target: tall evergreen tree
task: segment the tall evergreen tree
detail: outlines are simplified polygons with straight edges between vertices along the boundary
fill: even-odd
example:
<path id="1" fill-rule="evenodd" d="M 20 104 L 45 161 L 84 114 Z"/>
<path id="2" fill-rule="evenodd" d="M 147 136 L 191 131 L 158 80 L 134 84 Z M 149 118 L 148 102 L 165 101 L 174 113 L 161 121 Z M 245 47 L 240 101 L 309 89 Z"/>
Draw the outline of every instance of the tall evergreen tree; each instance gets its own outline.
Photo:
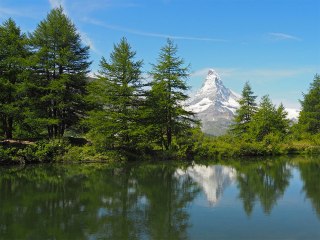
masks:
<path id="1" fill-rule="evenodd" d="M 14 123 L 17 119 L 21 119 L 21 105 L 23 90 L 23 79 L 22 74 L 25 68 L 25 62 L 29 53 L 27 45 L 27 39 L 25 34 L 21 33 L 20 29 L 12 19 L 10 18 L 0 26 L 0 119 L 4 136 L 9 139 L 13 137 Z"/>
<path id="2" fill-rule="evenodd" d="M 169 38 L 166 45 L 161 49 L 157 63 L 153 65 L 153 68 L 150 74 L 153 78 L 151 85 L 151 89 L 148 101 L 150 104 L 150 109 L 151 127 L 154 140 L 167 150 L 170 149 L 172 145 L 173 137 L 178 135 L 191 128 L 192 123 L 196 122 L 192 118 L 194 114 L 184 109 L 182 103 L 189 98 L 185 93 L 188 88 L 185 81 L 189 75 L 189 66 L 184 66 L 184 60 L 177 56 L 178 47 Z"/>
<path id="3" fill-rule="evenodd" d="M 309 92 L 308 93 L 303 95 L 303 99 L 304 100 L 300 101 L 302 108 L 299 118 L 299 125 L 306 131 L 313 134 L 320 133 L 320 76 L 316 74 L 313 81 L 310 86 Z"/>
<path id="4" fill-rule="evenodd" d="M 284 135 L 288 133 L 290 124 L 290 120 L 287 118 L 288 114 L 288 113 L 285 109 L 282 102 L 276 110 L 276 116 L 275 127 L 278 131 L 280 134 Z"/>
<path id="5" fill-rule="evenodd" d="M 254 139 L 258 141 L 263 141 L 264 137 L 271 133 L 275 134 L 279 134 L 283 136 L 288 130 L 289 126 L 289 122 L 286 118 L 287 113 L 286 113 L 282 104 L 277 108 L 273 104 L 270 99 L 268 95 L 264 95 L 261 100 L 258 111 L 254 115 L 250 124 L 250 129 L 251 135 Z"/>
<path id="6" fill-rule="evenodd" d="M 249 125 L 253 117 L 257 110 L 257 106 L 256 101 L 257 96 L 253 95 L 254 94 L 249 83 L 247 82 L 246 82 L 242 91 L 242 96 L 240 100 L 239 101 L 240 107 L 241 108 L 237 109 L 236 114 L 234 119 L 234 123 L 232 127 L 232 132 L 236 134 L 237 135 L 241 135 L 248 132 Z"/>
<path id="7" fill-rule="evenodd" d="M 143 61 L 139 60 L 135 60 L 136 52 L 131 49 L 131 47 L 125 38 L 122 38 L 119 44 L 114 45 L 113 51 L 110 55 L 110 62 L 103 58 L 100 62 L 100 69 L 98 79 L 93 81 L 89 87 L 89 101 L 95 105 L 95 109 L 89 112 L 89 117 L 86 121 L 90 128 L 89 136 L 99 147 L 110 149 L 118 149 L 127 151 L 131 151 L 135 150 L 141 141 L 142 136 L 140 118 L 140 112 L 142 97 L 141 69 Z"/>
<path id="8" fill-rule="evenodd" d="M 62 7 L 51 10 L 45 20 L 41 21 L 31 36 L 31 44 L 34 54 L 31 60 L 33 69 L 35 73 L 32 79 L 29 83 L 30 97 L 33 96 L 33 101 L 30 105 L 34 107 L 33 122 L 37 124 L 42 124 L 47 127 L 48 134 L 49 138 L 62 137 L 66 129 L 76 124 L 83 115 L 85 108 L 84 96 L 86 95 L 86 74 L 91 63 L 88 61 L 89 55 L 89 47 L 82 45 L 79 33 L 77 31 L 75 26 L 71 21 L 64 13 Z"/>

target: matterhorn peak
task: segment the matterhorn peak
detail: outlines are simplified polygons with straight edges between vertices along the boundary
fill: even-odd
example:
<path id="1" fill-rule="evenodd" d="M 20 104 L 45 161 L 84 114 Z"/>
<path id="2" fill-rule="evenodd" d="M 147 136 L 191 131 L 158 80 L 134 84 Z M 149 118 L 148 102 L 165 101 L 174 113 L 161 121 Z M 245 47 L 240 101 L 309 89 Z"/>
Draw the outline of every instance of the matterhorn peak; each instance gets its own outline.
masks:
<path id="1" fill-rule="evenodd" d="M 202 87 L 203 88 L 208 89 L 217 88 L 217 85 L 222 85 L 221 79 L 217 72 L 213 69 L 209 69 L 204 83 Z"/>
<path id="2" fill-rule="evenodd" d="M 201 88 L 197 92 L 193 98 L 191 98 L 188 104 L 187 109 L 197 114 L 197 116 L 202 122 L 202 127 L 204 132 L 211 134 L 217 134 L 217 128 L 220 132 L 222 128 L 226 128 L 226 125 L 230 124 L 234 116 L 236 110 L 239 106 L 238 100 L 240 96 L 229 89 L 225 87 L 220 77 L 217 72 L 213 69 L 209 69 L 207 75 Z M 214 127 L 212 126 L 218 122 L 220 124 L 218 128 Z"/>

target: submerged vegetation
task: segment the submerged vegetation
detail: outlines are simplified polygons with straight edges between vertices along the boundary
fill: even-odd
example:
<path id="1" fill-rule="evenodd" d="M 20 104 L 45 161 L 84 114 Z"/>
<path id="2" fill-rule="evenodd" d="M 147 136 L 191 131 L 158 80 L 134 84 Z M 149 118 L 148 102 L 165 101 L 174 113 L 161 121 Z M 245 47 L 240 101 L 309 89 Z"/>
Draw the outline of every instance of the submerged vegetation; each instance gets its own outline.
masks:
<path id="1" fill-rule="evenodd" d="M 147 81 L 143 76 L 143 60 L 136 60 L 136 53 L 124 37 L 115 45 L 109 58 L 101 58 L 99 71 L 95 78 L 88 78 L 90 64 L 89 57 L 89 47 L 83 45 L 76 27 L 64 13 L 61 7 L 52 10 L 30 35 L 24 34 L 11 18 L 0 25 L 0 134 L 2 141 L 0 147 L 0 163 L 20 163 L 54 161 L 122 161 L 134 159 L 199 159 L 223 157 L 289 154 L 303 153 L 307 154 L 320 153 L 320 76 L 316 75 L 309 91 L 301 102 L 302 108 L 298 124 L 289 121 L 283 105 L 276 107 L 267 95 L 261 98 L 260 104 L 256 104 L 256 97 L 249 83 L 245 84 L 240 101 L 240 107 L 228 134 L 218 137 L 208 136 L 201 132 L 199 122 L 194 118 L 194 114 L 184 109 L 182 103 L 188 99 L 186 92 L 189 88 L 186 83 L 189 73 L 189 68 L 179 56 L 177 47 L 171 39 L 161 48 L 159 56 L 150 73 L 151 80 Z"/>

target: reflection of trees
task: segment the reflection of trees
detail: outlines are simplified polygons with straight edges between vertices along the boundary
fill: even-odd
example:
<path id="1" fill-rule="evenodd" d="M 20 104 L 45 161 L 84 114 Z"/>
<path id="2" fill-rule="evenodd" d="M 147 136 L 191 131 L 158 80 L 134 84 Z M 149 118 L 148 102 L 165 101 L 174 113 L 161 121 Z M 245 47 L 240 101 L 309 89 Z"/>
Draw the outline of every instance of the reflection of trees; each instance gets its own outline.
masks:
<path id="1" fill-rule="evenodd" d="M 147 200 L 145 211 L 145 217 L 147 232 L 150 239 L 186 239 L 188 235 L 186 231 L 189 225 L 188 220 L 189 217 L 186 211 L 187 204 L 191 202 L 199 191 L 200 191 L 197 185 L 189 178 L 176 178 L 175 175 L 176 168 L 165 164 L 161 166 L 157 165 L 149 165 L 137 169 L 135 175 L 139 184 L 138 190 L 144 195 Z"/>
<path id="2" fill-rule="evenodd" d="M 298 166 L 300 170 L 300 174 L 301 178 L 304 182 L 303 189 L 306 194 L 306 197 L 310 200 L 318 215 L 320 218 L 320 164 L 319 159 L 318 161 L 304 162 L 299 162 Z"/>
<path id="3" fill-rule="evenodd" d="M 185 210 L 188 203 L 193 200 L 198 190 L 189 178 L 179 179 L 174 177 L 175 168 L 167 166 L 147 165 L 112 170 L 99 166 L 52 165 L 43 167 L 36 166 L 18 170 L 0 171 L 0 233 L 1 239 L 80 239 L 97 238 L 120 239 L 140 239 L 144 236 L 155 239 L 161 239 L 186 238 L 186 229 L 188 225 L 188 216 Z"/>
<path id="4" fill-rule="evenodd" d="M 252 212 L 253 208 L 256 201 L 259 200 L 263 209 L 265 213 L 269 214 L 279 198 L 283 195 L 285 190 L 289 183 L 289 179 L 291 175 L 290 171 L 286 165 L 286 161 L 281 161 L 273 160 L 272 162 L 270 161 L 256 163 L 246 164 L 241 166 L 237 168 L 238 174 L 238 178 L 239 196 L 243 203 L 244 209 L 249 216 Z"/>

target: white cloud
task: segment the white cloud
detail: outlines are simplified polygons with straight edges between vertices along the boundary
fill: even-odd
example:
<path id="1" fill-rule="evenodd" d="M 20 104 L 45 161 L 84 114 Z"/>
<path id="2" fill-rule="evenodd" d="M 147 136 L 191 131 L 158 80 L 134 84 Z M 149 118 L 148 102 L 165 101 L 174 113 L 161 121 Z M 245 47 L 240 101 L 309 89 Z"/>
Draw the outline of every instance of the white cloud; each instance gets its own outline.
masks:
<path id="1" fill-rule="evenodd" d="M 86 45 L 90 47 L 90 50 L 96 53 L 101 55 L 99 51 L 96 48 L 93 41 L 88 35 L 87 33 L 80 31 L 77 32 L 80 34 L 82 40 L 85 44 Z"/>
<path id="2" fill-rule="evenodd" d="M 63 0 L 49 0 L 49 2 L 52 8 L 57 8 L 61 6 L 62 7 L 65 9 L 65 1 Z"/>
<path id="3" fill-rule="evenodd" d="M 28 8 L 18 8 L 14 9 L 12 8 L 0 7 L 0 19 L 4 19 L 15 16 L 20 17 L 24 17 L 37 19 L 38 15 L 39 12 L 37 11 L 35 12 L 34 8 L 26 7 Z"/>
<path id="4" fill-rule="evenodd" d="M 283 33 L 282 33 L 270 32 L 272 33 L 268 33 L 268 37 L 269 36 L 271 40 L 277 41 L 286 40 L 290 40 L 301 41 L 302 39 L 298 37 L 291 35 Z"/>
<path id="5" fill-rule="evenodd" d="M 226 40 L 222 39 L 211 38 L 203 37 L 183 36 L 181 36 L 166 34 L 159 33 L 147 32 L 137 30 L 123 27 L 115 25 L 107 24 L 103 22 L 92 19 L 87 18 L 83 18 L 82 20 L 87 23 L 113 30 L 118 31 L 129 33 L 142 36 L 160 38 L 166 38 L 182 40 L 189 40 L 202 41 L 221 42 L 227 42 Z"/>
<path id="6" fill-rule="evenodd" d="M 199 77 L 203 78 L 208 75 L 207 74 L 209 70 L 209 69 L 213 69 L 222 77 L 228 77 L 234 75 L 238 70 L 238 68 L 227 68 L 211 67 L 207 67 L 195 71 L 191 73 L 190 77 Z"/>
<path id="7" fill-rule="evenodd" d="M 19 11 L 12 9 L 8 8 L 0 7 L 0 15 L 18 15 L 20 14 Z"/>
<path id="8" fill-rule="evenodd" d="M 273 80 L 281 78 L 291 77 L 298 76 L 304 74 L 313 74 L 317 72 L 319 68 L 315 67 L 287 68 L 289 69 L 269 69 L 265 68 L 255 69 L 230 68 L 218 68 L 210 67 L 216 70 L 219 75 L 230 78 L 235 78 L 235 80 L 240 79 L 238 78 L 244 79 L 242 78 L 251 79 L 257 79 L 258 82 L 260 78 L 261 79 L 266 79 Z M 208 68 L 203 68 L 195 71 L 191 73 L 191 77 L 206 77 L 207 73 L 210 68 L 206 67 Z"/>

